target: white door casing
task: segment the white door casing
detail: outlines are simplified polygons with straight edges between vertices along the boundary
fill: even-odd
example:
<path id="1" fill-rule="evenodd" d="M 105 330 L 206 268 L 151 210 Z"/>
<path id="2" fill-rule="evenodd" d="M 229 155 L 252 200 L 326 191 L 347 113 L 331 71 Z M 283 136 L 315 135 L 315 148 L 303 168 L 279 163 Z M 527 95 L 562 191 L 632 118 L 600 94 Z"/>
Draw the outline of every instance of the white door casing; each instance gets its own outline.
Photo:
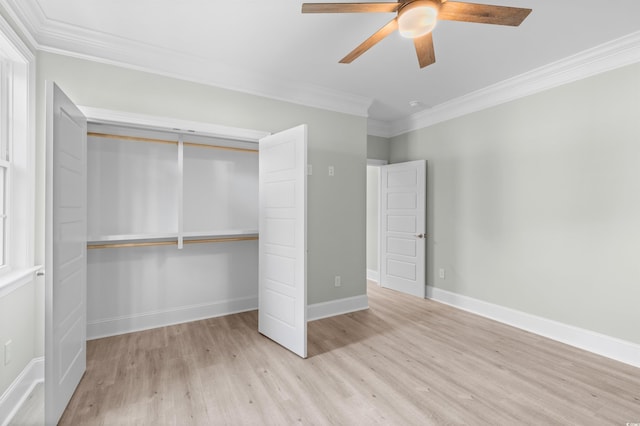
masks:
<path id="1" fill-rule="evenodd" d="M 86 201 L 86 144 L 87 126 L 85 117 L 67 96 L 52 82 L 47 82 L 46 161 L 45 288 L 45 424 L 56 425 L 86 369 Z"/>
<path id="2" fill-rule="evenodd" d="M 380 278 L 381 286 L 424 298 L 426 294 L 425 278 L 426 212 L 426 160 L 409 161 L 380 167 Z"/>
<path id="3" fill-rule="evenodd" d="M 307 285 L 306 262 L 306 177 L 307 151 L 307 125 L 303 125 L 260 139 L 259 150 L 259 332 L 305 359 L 307 355 L 307 309 L 306 293 Z"/>

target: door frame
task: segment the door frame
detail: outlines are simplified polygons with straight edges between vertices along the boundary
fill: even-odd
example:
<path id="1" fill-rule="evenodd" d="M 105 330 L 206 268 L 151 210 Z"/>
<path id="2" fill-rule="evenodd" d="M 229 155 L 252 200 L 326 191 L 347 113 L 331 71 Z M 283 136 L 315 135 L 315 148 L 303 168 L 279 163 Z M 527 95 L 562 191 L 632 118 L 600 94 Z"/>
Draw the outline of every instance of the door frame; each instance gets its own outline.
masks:
<path id="1" fill-rule="evenodd" d="M 87 123 L 94 123 L 120 125 L 127 125 L 147 129 L 153 129 L 177 132 L 175 129 L 187 129 L 191 132 L 208 136 L 233 139 L 238 141 L 251 142 L 257 145 L 262 138 L 272 135 L 272 132 L 225 126 L 208 123 L 199 122 L 156 116 L 104 109 L 77 105 L 77 108 L 84 114 Z M 305 312 L 308 307 L 305 297 Z M 46 331 L 49 324 L 45 324 Z"/>
<path id="2" fill-rule="evenodd" d="M 423 169 L 425 182 L 424 183 L 424 222 L 424 232 L 420 235 L 424 235 L 424 237 L 418 237 L 423 240 L 424 248 L 423 246 L 424 254 L 422 267 L 423 271 L 424 291 L 422 294 L 422 298 L 427 298 L 427 272 L 428 268 L 426 254 L 427 256 L 427 237 L 428 233 L 427 202 L 427 181 L 428 165 L 426 160 L 422 159 L 423 160 L 412 160 L 382 165 L 380 166 L 391 166 L 411 163 L 424 162 Z M 379 186 L 378 191 L 379 198 L 378 207 L 379 217 L 378 240 L 378 270 L 379 277 L 378 284 L 381 288 L 383 285 L 382 265 L 383 261 L 382 244 L 382 220 L 381 222 L 383 200 L 382 199 L 382 173 L 380 173 L 378 181 Z M 420 232 L 418 228 L 417 232 Z"/>
<path id="3" fill-rule="evenodd" d="M 366 271 L 368 280 L 375 281 L 378 286 L 381 286 L 380 277 L 380 267 L 381 257 L 380 248 L 381 244 L 380 235 L 380 219 L 381 207 L 379 199 L 380 199 L 381 187 L 381 181 L 380 174 L 378 174 L 377 184 L 378 200 L 377 208 L 378 216 L 378 220 L 376 226 L 376 246 L 377 262 L 376 279 L 369 278 L 369 270 Z M 372 159 L 367 159 L 366 167 L 371 166 L 379 169 L 382 166 L 390 164 L 388 160 Z M 368 194 L 369 188 L 367 187 L 366 191 Z M 369 245 L 367 241 L 367 246 Z"/>

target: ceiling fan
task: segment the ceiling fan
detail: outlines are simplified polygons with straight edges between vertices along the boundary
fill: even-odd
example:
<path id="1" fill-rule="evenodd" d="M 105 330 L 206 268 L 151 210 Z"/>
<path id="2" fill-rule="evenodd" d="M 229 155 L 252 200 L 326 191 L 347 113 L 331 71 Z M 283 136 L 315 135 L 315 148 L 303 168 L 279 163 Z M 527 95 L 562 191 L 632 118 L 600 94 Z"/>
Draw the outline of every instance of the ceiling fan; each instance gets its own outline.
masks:
<path id="1" fill-rule="evenodd" d="M 350 63 L 394 31 L 398 29 L 402 36 L 413 39 L 421 69 L 436 62 L 431 31 L 435 27 L 437 20 L 448 20 L 512 26 L 519 26 L 532 10 L 531 9 L 479 4 L 441 0 L 398 0 L 398 2 L 344 3 L 302 3 L 302 13 L 368 13 L 375 12 L 398 13 L 394 18 L 338 62 L 343 63 Z"/>

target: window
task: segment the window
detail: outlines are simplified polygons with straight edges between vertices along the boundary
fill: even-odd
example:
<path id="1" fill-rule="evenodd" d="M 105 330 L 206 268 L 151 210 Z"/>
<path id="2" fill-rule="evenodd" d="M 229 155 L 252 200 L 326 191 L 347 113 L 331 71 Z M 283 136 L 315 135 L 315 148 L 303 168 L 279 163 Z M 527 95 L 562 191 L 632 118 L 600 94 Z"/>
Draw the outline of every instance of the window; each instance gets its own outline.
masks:
<path id="1" fill-rule="evenodd" d="M 13 276 L 27 269 L 34 267 L 35 221 L 35 184 L 34 81 L 35 58 L 33 54 L 0 14 L 0 288 Z"/>
<path id="2" fill-rule="evenodd" d="M 10 63 L 6 60 L 1 60 L 0 63 L 0 270 L 4 269 L 7 264 L 5 255 L 8 243 L 7 239 L 8 217 L 7 213 L 8 199 L 8 185 L 10 181 L 10 173 L 9 150 L 10 100 L 11 98 L 9 89 L 10 85 L 9 79 L 10 75 Z"/>

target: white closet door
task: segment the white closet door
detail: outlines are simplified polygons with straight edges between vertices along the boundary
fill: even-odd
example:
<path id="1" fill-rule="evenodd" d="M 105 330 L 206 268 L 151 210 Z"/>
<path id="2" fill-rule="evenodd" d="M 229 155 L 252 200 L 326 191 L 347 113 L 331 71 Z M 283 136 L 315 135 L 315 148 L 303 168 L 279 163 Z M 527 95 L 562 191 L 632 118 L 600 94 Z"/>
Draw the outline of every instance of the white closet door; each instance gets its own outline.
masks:
<path id="1" fill-rule="evenodd" d="M 380 197 L 381 210 L 380 217 L 380 278 L 382 287 L 389 288 L 423 298 L 426 296 L 425 273 L 426 185 L 426 160 L 421 160 L 394 164 L 380 167 L 381 180 Z"/>
<path id="2" fill-rule="evenodd" d="M 303 125 L 260 139 L 259 148 L 259 332 L 270 338 L 303 358 L 307 357 L 306 270 L 306 185 L 307 125 Z"/>
<path id="3" fill-rule="evenodd" d="M 52 425 L 57 423 L 83 375 L 86 368 L 86 219 L 86 146 L 87 128 L 86 119 L 79 110 L 53 82 L 47 82 L 47 119 L 46 240 L 45 268 L 46 272 L 45 297 L 45 424 Z"/>

